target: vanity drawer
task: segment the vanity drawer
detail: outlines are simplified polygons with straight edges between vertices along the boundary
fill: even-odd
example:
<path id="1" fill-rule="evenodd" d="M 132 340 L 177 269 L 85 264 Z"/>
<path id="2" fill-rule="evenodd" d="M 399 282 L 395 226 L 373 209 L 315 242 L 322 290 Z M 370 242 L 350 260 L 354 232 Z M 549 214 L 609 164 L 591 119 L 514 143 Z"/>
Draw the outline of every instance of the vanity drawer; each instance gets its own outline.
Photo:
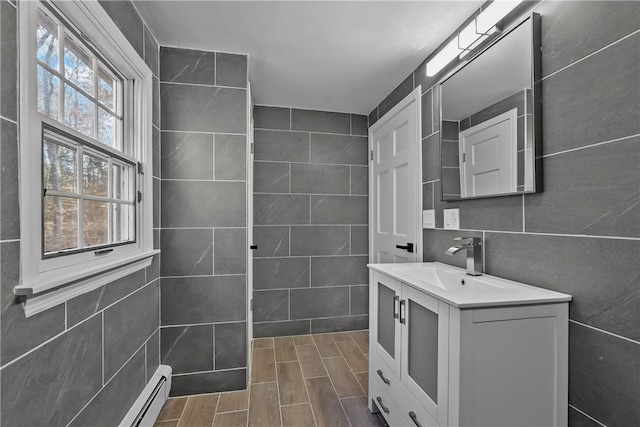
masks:
<path id="1" fill-rule="evenodd" d="M 390 427 L 403 426 L 407 426 L 407 421 L 390 396 L 386 387 L 382 381 L 376 381 L 372 383 L 370 381 L 369 391 L 370 395 L 369 397 L 373 400 L 383 416 L 385 420 Z"/>
<path id="2" fill-rule="evenodd" d="M 385 363 L 375 351 L 370 353 L 370 383 L 377 382 L 382 385 L 389 391 L 394 386 L 399 385 L 400 381 L 389 366 Z"/>
<path id="3" fill-rule="evenodd" d="M 408 389 L 404 388 L 397 396 L 396 394 L 397 403 L 402 415 L 406 420 L 407 425 L 413 427 L 437 427 L 438 424 L 423 406 L 418 401 Z"/>
<path id="4" fill-rule="evenodd" d="M 375 351 L 370 353 L 370 374 L 369 385 L 370 389 L 369 393 L 374 400 L 378 396 L 373 394 L 378 390 L 382 390 L 389 396 L 393 396 L 395 405 L 400 412 L 403 419 L 402 424 L 415 427 L 419 424 L 425 427 L 437 426 L 437 424 L 426 410 L 379 356 Z M 414 414 L 415 421 L 411 418 L 410 413 Z M 387 400 L 382 396 L 386 405 Z M 388 383 L 381 378 L 387 379 Z M 382 372 L 382 377 L 378 372 Z"/>

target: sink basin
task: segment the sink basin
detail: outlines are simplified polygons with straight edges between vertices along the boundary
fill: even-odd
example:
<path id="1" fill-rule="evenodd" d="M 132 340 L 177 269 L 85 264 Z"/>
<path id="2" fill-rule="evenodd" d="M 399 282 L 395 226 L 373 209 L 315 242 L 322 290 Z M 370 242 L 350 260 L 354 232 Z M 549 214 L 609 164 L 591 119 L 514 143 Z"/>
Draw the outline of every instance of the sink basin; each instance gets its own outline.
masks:
<path id="1" fill-rule="evenodd" d="M 489 275 L 475 276 L 466 275 L 466 270 L 437 262 L 430 263 L 376 264 L 368 264 L 370 268 L 423 291 L 454 306 L 461 308 L 508 305 L 518 305 L 536 303 L 546 303 L 570 301 L 572 297 L 568 295 Z"/>
<path id="2" fill-rule="evenodd" d="M 443 289 L 447 289 L 445 285 L 441 279 L 442 271 L 432 267 L 420 267 L 422 266 L 414 267 L 408 265 L 410 264 L 397 264 L 398 266 L 403 265 L 401 266 L 407 265 L 408 267 L 401 267 L 397 270 L 402 274 L 404 274 L 416 280 L 429 282 L 432 286 L 437 286 Z M 445 277 L 445 283 L 449 283 L 448 282 Z"/>

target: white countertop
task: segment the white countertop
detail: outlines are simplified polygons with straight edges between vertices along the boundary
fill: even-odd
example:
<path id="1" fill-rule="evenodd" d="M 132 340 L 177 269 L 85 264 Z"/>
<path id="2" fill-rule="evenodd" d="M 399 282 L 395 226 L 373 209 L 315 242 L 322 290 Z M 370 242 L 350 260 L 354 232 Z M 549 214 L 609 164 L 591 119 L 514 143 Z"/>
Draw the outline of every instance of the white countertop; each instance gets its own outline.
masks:
<path id="1" fill-rule="evenodd" d="M 489 275 L 475 276 L 466 275 L 466 270 L 436 262 L 427 263 L 369 264 L 370 269 L 379 272 L 418 289 L 457 308 L 466 308 L 517 305 L 567 302 L 573 299 L 571 295 L 561 293 Z"/>

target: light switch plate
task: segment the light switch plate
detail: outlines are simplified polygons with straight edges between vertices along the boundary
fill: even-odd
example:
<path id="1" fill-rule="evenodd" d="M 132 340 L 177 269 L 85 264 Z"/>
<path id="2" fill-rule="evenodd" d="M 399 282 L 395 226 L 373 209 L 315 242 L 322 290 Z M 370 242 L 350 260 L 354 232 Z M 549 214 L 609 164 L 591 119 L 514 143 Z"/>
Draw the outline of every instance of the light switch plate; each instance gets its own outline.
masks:
<path id="1" fill-rule="evenodd" d="M 428 228 L 432 229 L 435 228 L 435 210 L 431 209 L 429 210 L 423 210 L 422 220 L 423 226 L 423 228 Z"/>
<path id="2" fill-rule="evenodd" d="M 444 228 L 447 229 L 460 230 L 460 213 L 458 208 L 453 209 L 444 209 Z"/>

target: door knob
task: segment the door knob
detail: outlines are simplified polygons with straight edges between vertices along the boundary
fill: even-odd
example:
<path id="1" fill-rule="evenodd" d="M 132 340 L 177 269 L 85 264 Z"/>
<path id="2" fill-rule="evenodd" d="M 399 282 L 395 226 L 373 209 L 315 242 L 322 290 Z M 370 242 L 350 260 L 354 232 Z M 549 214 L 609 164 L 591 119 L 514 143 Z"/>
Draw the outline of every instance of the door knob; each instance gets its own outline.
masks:
<path id="1" fill-rule="evenodd" d="M 412 243 L 408 243 L 405 245 L 396 245 L 396 248 L 405 250 L 411 253 L 415 252 L 414 251 L 414 244 Z"/>

